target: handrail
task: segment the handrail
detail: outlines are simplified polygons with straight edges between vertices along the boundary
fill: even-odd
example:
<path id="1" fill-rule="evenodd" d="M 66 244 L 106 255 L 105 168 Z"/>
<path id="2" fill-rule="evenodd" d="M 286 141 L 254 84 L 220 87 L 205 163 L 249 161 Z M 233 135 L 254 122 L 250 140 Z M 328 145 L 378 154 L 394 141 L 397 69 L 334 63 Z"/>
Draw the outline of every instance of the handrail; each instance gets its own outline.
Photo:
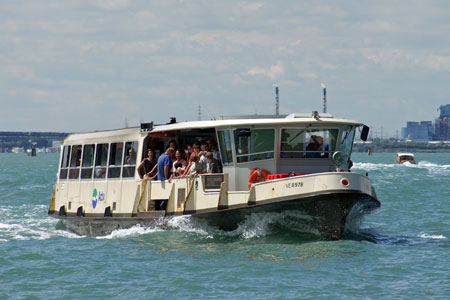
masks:
<path id="1" fill-rule="evenodd" d="M 184 210 L 186 209 L 188 200 L 191 193 L 193 189 L 196 178 L 200 175 L 199 174 L 195 174 L 193 177 L 189 177 L 188 180 L 192 180 L 189 183 L 188 191 L 185 198 L 184 205 Z"/>
<path id="2" fill-rule="evenodd" d="M 140 186 L 144 185 L 144 187 L 141 192 L 140 199 L 138 205 L 136 209 L 137 209 L 137 212 L 139 212 L 139 209 L 141 205 L 141 203 L 144 197 L 144 195 L 147 191 L 148 187 L 147 189 L 149 179 L 148 177 L 144 177 L 142 180 L 142 185 Z"/>
<path id="3" fill-rule="evenodd" d="M 236 157 L 243 157 L 253 155 L 265 154 L 269 153 L 273 153 L 275 151 L 273 150 L 269 150 L 271 151 L 258 152 L 254 152 L 242 154 L 236 154 Z"/>

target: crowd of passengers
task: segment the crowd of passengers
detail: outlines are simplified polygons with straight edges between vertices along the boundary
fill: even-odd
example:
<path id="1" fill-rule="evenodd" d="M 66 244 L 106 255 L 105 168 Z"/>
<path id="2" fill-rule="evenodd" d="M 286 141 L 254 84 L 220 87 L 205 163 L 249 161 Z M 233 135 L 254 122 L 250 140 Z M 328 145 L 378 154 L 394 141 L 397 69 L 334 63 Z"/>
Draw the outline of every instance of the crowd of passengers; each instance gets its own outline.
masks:
<path id="1" fill-rule="evenodd" d="M 188 144 L 185 149 L 179 149 L 175 140 L 169 141 L 166 151 L 157 158 L 155 152 L 155 145 L 151 142 L 147 151 L 147 157 L 138 165 L 138 172 L 141 178 L 145 178 L 149 180 L 168 180 L 170 181 L 174 178 L 192 176 L 196 174 L 221 173 L 222 169 L 221 161 L 219 152 L 217 148 L 217 144 L 211 138 L 201 142 L 194 142 L 192 145 Z"/>

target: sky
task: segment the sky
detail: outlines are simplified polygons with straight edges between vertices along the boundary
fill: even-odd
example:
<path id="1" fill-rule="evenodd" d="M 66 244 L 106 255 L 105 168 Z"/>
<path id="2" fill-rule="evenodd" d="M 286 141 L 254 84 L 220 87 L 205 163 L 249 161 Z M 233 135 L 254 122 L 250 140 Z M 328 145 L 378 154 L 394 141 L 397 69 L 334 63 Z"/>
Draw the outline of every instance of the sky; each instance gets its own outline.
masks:
<path id="1" fill-rule="evenodd" d="M 301 1 L 264 1 L 166 0 L 162 1 L 136 0 L 28 0 L 2 0 L 0 10 L 0 131 L 42 131 L 73 132 L 120 128 L 145 122 L 166 123 L 173 116 L 179 121 L 197 120 L 200 112 L 201 119 L 207 120 L 224 115 L 275 113 L 274 84 L 280 88 L 280 113 L 322 111 L 322 83 L 327 87 L 327 109 L 334 117 L 353 119 L 369 125 L 376 134 L 395 135 L 409 121 L 433 120 L 439 115 L 438 106 L 450 103 L 450 1 L 385 0 Z"/>

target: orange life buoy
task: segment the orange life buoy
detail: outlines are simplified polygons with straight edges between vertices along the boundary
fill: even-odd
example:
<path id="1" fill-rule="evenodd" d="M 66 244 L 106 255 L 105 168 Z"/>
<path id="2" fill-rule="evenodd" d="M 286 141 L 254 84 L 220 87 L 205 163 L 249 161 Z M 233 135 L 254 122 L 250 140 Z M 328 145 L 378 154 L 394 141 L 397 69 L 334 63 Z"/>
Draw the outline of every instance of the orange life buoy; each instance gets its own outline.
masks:
<path id="1" fill-rule="evenodd" d="M 249 190 L 251 186 L 251 184 L 267 180 L 269 173 L 269 172 L 263 169 L 257 168 L 255 168 L 251 170 L 249 177 Z"/>

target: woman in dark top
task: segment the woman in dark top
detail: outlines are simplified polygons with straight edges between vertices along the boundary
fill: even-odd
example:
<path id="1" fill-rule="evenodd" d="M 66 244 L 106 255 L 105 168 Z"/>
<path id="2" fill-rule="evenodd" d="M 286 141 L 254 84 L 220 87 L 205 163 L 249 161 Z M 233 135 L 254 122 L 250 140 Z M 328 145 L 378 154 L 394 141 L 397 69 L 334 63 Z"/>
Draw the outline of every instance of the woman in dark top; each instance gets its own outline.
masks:
<path id="1" fill-rule="evenodd" d="M 155 159 L 155 154 L 153 150 L 152 149 L 148 149 L 147 153 L 148 157 L 143 160 L 138 167 L 138 170 L 140 170 L 139 174 L 141 175 L 141 178 L 145 176 L 151 177 L 152 173 L 152 171 L 157 163 L 157 162 Z"/>

